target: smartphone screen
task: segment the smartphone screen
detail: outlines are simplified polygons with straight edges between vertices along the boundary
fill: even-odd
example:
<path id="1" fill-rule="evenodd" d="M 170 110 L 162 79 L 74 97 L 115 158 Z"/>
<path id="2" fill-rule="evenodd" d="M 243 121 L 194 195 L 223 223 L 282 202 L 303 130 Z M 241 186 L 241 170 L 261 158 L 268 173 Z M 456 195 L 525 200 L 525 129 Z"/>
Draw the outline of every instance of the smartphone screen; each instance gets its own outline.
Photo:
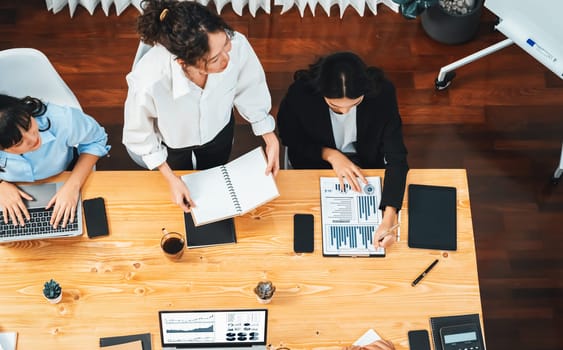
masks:
<path id="1" fill-rule="evenodd" d="M 311 214 L 294 214 L 294 251 L 298 253 L 305 253 L 313 252 L 314 248 L 314 216 Z"/>
<path id="2" fill-rule="evenodd" d="M 93 238 L 93 237 L 104 236 L 109 235 L 109 232 L 104 199 L 100 197 L 94 198 L 83 201 L 84 215 L 87 232 L 88 237 Z"/>
<path id="3" fill-rule="evenodd" d="M 408 332 L 409 346 L 411 350 L 431 350 L 430 345 L 429 339 L 429 335 L 427 330 L 414 330 Z"/>

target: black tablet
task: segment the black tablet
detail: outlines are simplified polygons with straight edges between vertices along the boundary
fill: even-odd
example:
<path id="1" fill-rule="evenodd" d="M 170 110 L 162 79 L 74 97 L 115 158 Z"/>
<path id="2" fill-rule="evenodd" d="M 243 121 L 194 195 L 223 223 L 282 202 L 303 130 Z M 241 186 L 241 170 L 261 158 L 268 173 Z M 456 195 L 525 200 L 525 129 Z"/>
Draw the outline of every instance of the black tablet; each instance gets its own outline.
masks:
<path id="1" fill-rule="evenodd" d="M 445 250 L 457 250 L 457 226 L 456 187 L 435 186 L 411 184 L 408 188 L 408 246 L 412 248 L 419 248 Z"/>

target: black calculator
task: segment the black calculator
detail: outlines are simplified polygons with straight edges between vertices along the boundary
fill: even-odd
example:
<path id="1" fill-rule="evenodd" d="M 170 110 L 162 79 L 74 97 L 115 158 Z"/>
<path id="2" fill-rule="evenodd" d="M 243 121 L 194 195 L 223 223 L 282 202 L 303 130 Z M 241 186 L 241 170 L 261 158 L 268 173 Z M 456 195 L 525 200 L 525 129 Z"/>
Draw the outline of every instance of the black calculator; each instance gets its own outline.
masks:
<path id="1" fill-rule="evenodd" d="M 479 330 L 479 326 L 473 323 L 472 323 L 443 327 L 440 330 L 440 336 L 443 350 L 485 350 Z"/>

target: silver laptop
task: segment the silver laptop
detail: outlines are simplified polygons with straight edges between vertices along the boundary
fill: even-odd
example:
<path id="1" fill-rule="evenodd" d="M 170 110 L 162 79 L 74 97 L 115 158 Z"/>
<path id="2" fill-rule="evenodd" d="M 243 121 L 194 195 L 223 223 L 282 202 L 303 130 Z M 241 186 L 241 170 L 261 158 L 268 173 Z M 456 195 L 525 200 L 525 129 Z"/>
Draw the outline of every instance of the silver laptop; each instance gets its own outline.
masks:
<path id="1" fill-rule="evenodd" d="M 18 186 L 24 191 L 32 196 L 34 200 L 25 202 L 31 218 L 30 221 L 25 223 L 25 226 L 14 225 L 10 219 L 7 225 L 0 210 L 0 242 L 7 242 L 38 239 L 43 239 L 74 236 L 78 236 L 82 234 L 82 207 L 80 198 L 77 207 L 77 212 L 73 223 L 67 223 L 66 228 L 61 228 L 60 223 L 56 230 L 49 223 L 53 209 L 44 210 L 48 203 L 54 195 L 63 184 L 63 182 L 58 182 L 54 183 L 50 183 L 27 185 Z"/>
<path id="2" fill-rule="evenodd" d="M 241 309 L 237 310 L 183 311 L 160 311 L 159 316 L 162 350 L 187 349 L 185 348 L 206 350 L 213 349 L 239 350 L 243 349 L 254 350 L 265 350 L 267 337 L 267 309 Z"/>

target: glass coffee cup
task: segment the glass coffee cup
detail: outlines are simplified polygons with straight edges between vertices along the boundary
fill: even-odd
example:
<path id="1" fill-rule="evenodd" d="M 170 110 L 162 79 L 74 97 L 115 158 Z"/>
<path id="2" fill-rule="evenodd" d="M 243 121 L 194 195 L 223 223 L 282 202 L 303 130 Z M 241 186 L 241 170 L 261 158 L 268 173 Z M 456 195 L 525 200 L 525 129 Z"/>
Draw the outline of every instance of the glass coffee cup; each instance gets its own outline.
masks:
<path id="1" fill-rule="evenodd" d="M 180 259 L 183 254 L 185 246 L 185 240 L 183 235 L 177 232 L 168 232 L 164 227 L 162 230 L 163 235 L 161 239 L 161 243 L 160 244 L 163 251 L 168 258 L 172 260 L 176 260 Z"/>

